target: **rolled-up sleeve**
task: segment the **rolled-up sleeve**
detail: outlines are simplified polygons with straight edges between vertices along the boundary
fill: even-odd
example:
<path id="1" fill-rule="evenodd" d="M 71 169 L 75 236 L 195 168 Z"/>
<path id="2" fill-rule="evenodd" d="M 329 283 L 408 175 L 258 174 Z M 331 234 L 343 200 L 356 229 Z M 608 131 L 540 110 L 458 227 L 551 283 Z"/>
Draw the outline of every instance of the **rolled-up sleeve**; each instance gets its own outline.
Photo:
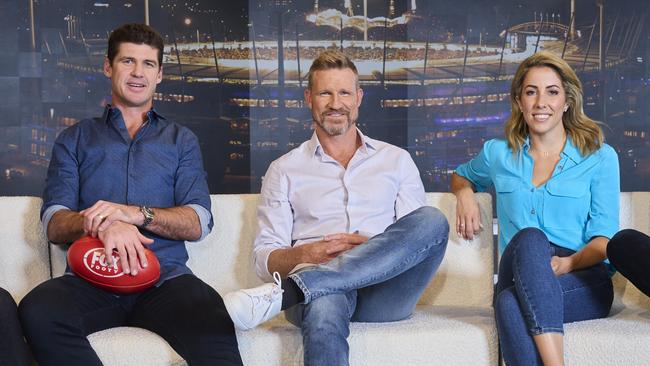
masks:
<path id="1" fill-rule="evenodd" d="M 604 145 L 598 153 L 601 157 L 598 173 L 593 176 L 591 184 L 591 202 L 589 214 L 585 232 L 585 243 L 597 236 L 602 236 L 610 238 L 619 230 L 620 185 L 619 164 L 616 152 L 608 145 Z"/>
<path id="2" fill-rule="evenodd" d="M 411 157 L 405 150 L 400 157 L 400 164 L 401 180 L 395 203 L 396 220 L 419 208 L 426 205 L 426 201 L 424 189 L 420 174 L 418 169 Z"/>
<path id="3" fill-rule="evenodd" d="M 49 222 L 54 214 L 62 209 L 66 209 L 78 211 L 79 199 L 79 165 L 77 155 L 78 136 L 79 130 L 74 126 L 63 131 L 57 138 L 53 146 L 52 155 L 47 173 L 46 184 L 43 194 L 43 202 L 40 214 L 46 236 Z"/>
<path id="4" fill-rule="evenodd" d="M 473 184 L 476 190 L 480 192 L 484 191 L 492 185 L 492 181 L 490 173 L 490 153 L 495 140 L 489 140 L 484 145 L 479 154 L 468 162 L 460 165 L 456 168 L 455 173 L 469 180 Z"/>
<path id="5" fill-rule="evenodd" d="M 51 205 L 44 211 L 41 218 L 43 230 L 47 238 L 49 238 L 47 234 L 48 226 L 49 228 L 49 223 L 56 212 L 63 210 L 68 210 L 70 209 L 66 207 L 61 205 Z"/>
<path id="6" fill-rule="evenodd" d="M 209 234 L 211 230 L 210 225 L 212 221 L 212 217 L 211 212 L 204 207 L 200 205 L 196 204 L 189 204 L 187 206 L 193 209 L 196 213 L 199 219 L 201 227 L 201 237 L 196 240 L 197 242 L 202 240 Z"/>
<path id="7" fill-rule="evenodd" d="M 258 218 L 259 230 L 254 243 L 253 250 L 253 255 L 254 267 L 257 275 L 263 280 L 268 282 L 272 282 L 273 278 L 268 268 L 268 259 L 270 254 L 275 250 L 283 248 L 287 248 L 291 246 L 291 235 L 293 227 L 293 217 L 291 208 L 288 197 L 288 184 L 286 175 L 282 173 L 277 161 L 270 165 L 263 179 L 261 194 L 261 200 L 258 206 Z"/>
<path id="8" fill-rule="evenodd" d="M 174 191 L 176 206 L 186 206 L 190 207 L 196 211 L 201 225 L 201 240 L 210 232 L 213 226 L 213 218 L 211 212 L 211 204 L 207 180 L 207 175 L 203 168 L 203 163 L 198 140 L 190 130 L 183 128 L 178 145 L 181 150 L 179 165 L 176 173 Z"/>

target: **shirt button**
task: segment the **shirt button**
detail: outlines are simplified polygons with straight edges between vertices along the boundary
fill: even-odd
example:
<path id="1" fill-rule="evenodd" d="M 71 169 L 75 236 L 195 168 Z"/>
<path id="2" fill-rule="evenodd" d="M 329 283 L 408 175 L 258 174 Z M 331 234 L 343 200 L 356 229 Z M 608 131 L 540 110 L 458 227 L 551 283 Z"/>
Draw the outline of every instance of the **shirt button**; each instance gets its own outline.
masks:
<path id="1" fill-rule="evenodd" d="M 532 209 L 531 212 L 531 214 L 535 215 L 536 212 L 535 209 Z"/>
<path id="2" fill-rule="evenodd" d="M 533 192 L 534 192 L 535 189 L 533 188 L 532 187 L 530 191 Z"/>
<path id="3" fill-rule="evenodd" d="M 563 166 L 559 166 L 558 168 L 559 170 L 563 170 Z"/>

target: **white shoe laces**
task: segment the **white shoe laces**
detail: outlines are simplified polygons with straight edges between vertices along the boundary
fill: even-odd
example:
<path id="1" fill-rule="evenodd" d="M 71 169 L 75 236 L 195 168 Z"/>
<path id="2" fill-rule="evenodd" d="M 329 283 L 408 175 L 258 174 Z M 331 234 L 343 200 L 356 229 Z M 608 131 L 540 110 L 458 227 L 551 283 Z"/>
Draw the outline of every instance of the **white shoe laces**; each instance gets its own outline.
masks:
<path id="1" fill-rule="evenodd" d="M 254 305 L 251 310 L 253 315 L 259 304 L 263 303 L 265 304 L 264 309 L 265 307 L 263 318 L 266 318 L 271 310 L 272 310 L 272 306 L 269 306 L 276 300 L 279 295 L 283 293 L 283 289 L 281 287 L 281 277 L 278 272 L 274 272 L 273 275 L 274 281 L 276 286 L 274 286 L 271 292 L 266 292 L 260 296 L 261 295 L 255 295 L 251 296 Z"/>
<path id="2" fill-rule="evenodd" d="M 281 287 L 281 277 L 280 275 L 277 271 L 273 273 L 273 277 L 275 282 L 278 286 L 279 287 Z"/>

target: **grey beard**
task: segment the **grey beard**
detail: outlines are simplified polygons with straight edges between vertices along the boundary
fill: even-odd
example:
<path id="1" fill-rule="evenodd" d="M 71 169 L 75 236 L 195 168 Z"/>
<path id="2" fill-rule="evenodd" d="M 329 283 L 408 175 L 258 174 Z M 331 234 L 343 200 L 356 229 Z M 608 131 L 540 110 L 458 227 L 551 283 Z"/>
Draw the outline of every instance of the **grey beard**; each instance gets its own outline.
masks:
<path id="1" fill-rule="evenodd" d="M 337 136 L 342 135 L 346 132 L 352 127 L 356 124 L 356 121 L 352 121 L 349 115 L 347 115 L 347 124 L 341 127 L 337 126 L 328 125 L 325 120 L 325 118 L 321 118 L 321 122 L 316 122 L 328 135 L 333 136 Z"/>

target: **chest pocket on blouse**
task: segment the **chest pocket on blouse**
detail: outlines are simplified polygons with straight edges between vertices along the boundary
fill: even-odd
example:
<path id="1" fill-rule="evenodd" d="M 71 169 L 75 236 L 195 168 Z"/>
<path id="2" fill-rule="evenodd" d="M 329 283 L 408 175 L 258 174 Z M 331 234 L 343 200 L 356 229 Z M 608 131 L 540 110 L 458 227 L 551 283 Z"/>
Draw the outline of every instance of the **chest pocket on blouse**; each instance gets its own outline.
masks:
<path id="1" fill-rule="evenodd" d="M 523 217 L 523 206 L 520 201 L 521 197 L 517 193 L 522 184 L 520 178 L 501 175 L 496 175 L 494 179 L 494 184 L 497 195 L 503 207 L 507 208 L 505 214 L 509 215 L 509 220 L 515 222 L 519 222 L 518 218 Z"/>
<path id="2" fill-rule="evenodd" d="M 513 193 L 521 184 L 519 178 L 499 175 L 496 174 L 494 184 L 495 182 L 495 190 L 499 193 Z"/>
<path id="3" fill-rule="evenodd" d="M 589 185 L 584 182 L 576 181 L 568 181 L 558 182 L 554 181 L 546 184 L 546 193 L 544 201 L 544 226 L 551 228 L 578 230 L 586 224 L 590 207 Z"/>

